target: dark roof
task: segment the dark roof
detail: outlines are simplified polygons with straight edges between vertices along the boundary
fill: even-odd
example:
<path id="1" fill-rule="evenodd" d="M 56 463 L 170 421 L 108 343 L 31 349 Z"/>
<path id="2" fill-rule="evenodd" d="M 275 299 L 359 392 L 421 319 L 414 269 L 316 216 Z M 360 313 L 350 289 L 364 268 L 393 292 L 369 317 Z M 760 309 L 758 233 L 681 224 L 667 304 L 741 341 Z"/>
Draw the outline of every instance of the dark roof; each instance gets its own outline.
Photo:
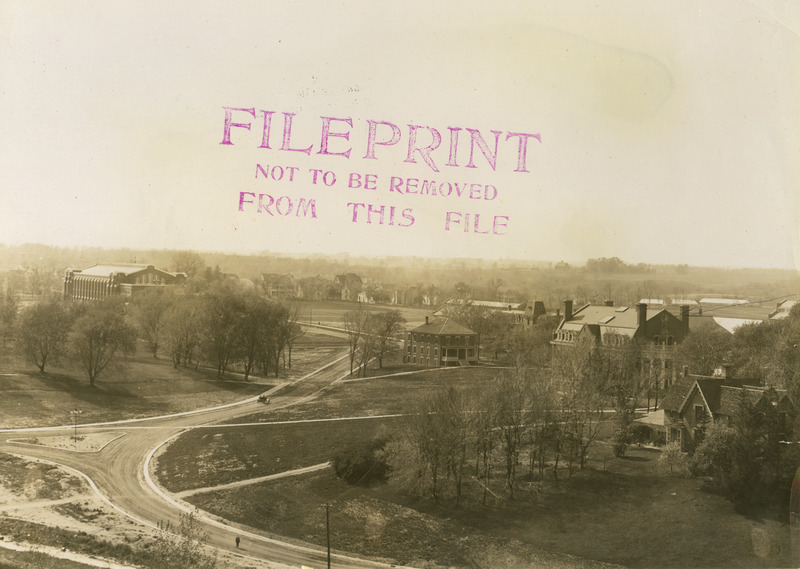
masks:
<path id="1" fill-rule="evenodd" d="M 448 318 L 436 318 L 426 324 L 423 324 L 411 330 L 413 332 L 439 335 L 448 334 L 454 335 L 458 334 L 462 335 L 473 334 L 477 333 L 459 324 Z"/>
<path id="2" fill-rule="evenodd" d="M 666 410 L 678 412 L 682 405 L 685 398 L 689 391 L 693 386 L 696 378 L 692 376 L 684 376 L 682 375 L 671 385 L 661 403 L 661 407 Z"/>
<path id="3" fill-rule="evenodd" d="M 617 334 L 633 338 L 639 329 L 639 310 L 638 306 L 628 307 L 621 307 L 587 304 L 574 312 L 569 320 L 562 320 L 558 328 L 560 330 L 580 331 L 585 325 L 596 338 L 601 338 L 608 334 Z M 658 317 L 664 313 L 669 313 L 664 309 L 646 310 L 646 321 L 648 322 Z"/>

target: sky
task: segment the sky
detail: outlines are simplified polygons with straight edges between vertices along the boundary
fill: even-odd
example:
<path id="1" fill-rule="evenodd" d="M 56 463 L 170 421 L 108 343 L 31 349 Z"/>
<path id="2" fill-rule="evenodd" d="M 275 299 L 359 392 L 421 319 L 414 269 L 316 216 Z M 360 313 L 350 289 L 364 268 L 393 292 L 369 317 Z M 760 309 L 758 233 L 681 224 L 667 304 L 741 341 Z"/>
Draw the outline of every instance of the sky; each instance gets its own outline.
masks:
<path id="1" fill-rule="evenodd" d="M 0 0 L 0 243 L 259 252 L 502 258 L 580 262 L 590 258 L 618 256 L 627 262 L 800 269 L 800 8 L 796 2 L 775 0 L 560 2 L 324 2 L 49 2 Z"/>

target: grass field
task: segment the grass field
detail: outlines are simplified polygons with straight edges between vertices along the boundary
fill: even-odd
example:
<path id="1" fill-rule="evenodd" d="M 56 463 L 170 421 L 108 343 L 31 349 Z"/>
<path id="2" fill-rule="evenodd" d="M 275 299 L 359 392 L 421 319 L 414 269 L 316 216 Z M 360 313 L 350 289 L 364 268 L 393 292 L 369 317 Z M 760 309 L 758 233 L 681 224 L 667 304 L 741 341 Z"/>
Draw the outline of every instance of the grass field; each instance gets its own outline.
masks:
<path id="1" fill-rule="evenodd" d="M 398 310 L 406 320 L 406 326 L 410 328 L 424 323 L 426 315 L 430 316 L 438 307 L 421 308 L 379 304 L 370 304 L 342 301 L 287 301 L 287 306 L 298 311 L 298 323 L 311 323 L 341 327 L 343 322 L 343 316 L 347 311 L 360 310 L 371 312 L 391 310 Z"/>
<path id="2" fill-rule="evenodd" d="M 388 558 L 418 567 L 435 566 L 508 568 L 537 567 L 594 567 L 599 562 L 635 568 L 746 568 L 790 566 L 788 525 L 773 519 L 749 519 L 736 513 L 732 505 L 721 497 L 703 492 L 701 481 L 665 475 L 654 466 L 658 451 L 633 449 L 627 458 L 615 458 L 606 445 L 595 451 L 595 464 L 605 458 L 606 471 L 592 467 L 543 491 L 536 500 L 505 501 L 483 506 L 474 502 L 455 507 L 414 500 L 385 484 L 366 488 L 348 486 L 328 471 L 231 490 L 199 494 L 187 499 L 200 508 L 265 531 L 321 545 L 325 544 L 324 503 L 330 503 L 332 547 L 370 557 Z"/>
<path id="3" fill-rule="evenodd" d="M 457 507 L 413 499 L 389 484 L 354 488 L 335 478 L 331 470 L 228 490 L 197 494 L 186 499 L 204 510 L 275 534 L 324 545 L 324 503 L 330 503 L 333 547 L 371 557 L 385 557 L 418 567 L 579 567 L 607 563 L 635 568 L 784 567 L 789 563 L 789 529 L 783 518 L 751 519 L 738 514 L 726 499 L 702 491 L 702 481 L 669 475 L 657 467 L 658 449 L 630 448 L 627 458 L 615 458 L 608 443 L 601 442 L 592 447 L 588 468 L 569 477 L 563 470 L 557 485 L 552 480 L 520 492 L 515 500 L 492 500 L 485 507 L 474 497 Z M 159 480 L 174 491 L 251 478 L 324 462 L 340 447 L 391 430 L 399 419 L 358 421 L 201 430 L 180 437 L 159 460 Z M 247 418 L 258 422 L 311 417 L 347 417 L 362 414 L 402 413 L 419 407 L 419 400 L 446 381 L 481 385 L 498 372 L 490 368 L 472 368 L 368 379 L 335 386 L 315 400 L 294 408 Z M 501 479 L 492 488 L 499 495 L 505 495 Z"/>
<path id="4" fill-rule="evenodd" d="M 292 355 L 292 369 L 280 369 L 278 378 L 251 377 L 248 382 L 243 381 L 235 366 L 221 378 L 210 368 L 174 368 L 168 358 L 155 359 L 141 350 L 134 356 L 104 371 L 93 388 L 83 373 L 75 368 L 48 368 L 46 375 L 20 362 L 0 361 L 0 395 L 4 399 L 0 414 L 0 428 L 16 428 L 70 424 L 72 420 L 71 410 L 80 409 L 80 424 L 155 416 L 213 406 L 247 398 L 262 392 L 276 383 L 295 379 L 329 362 L 346 341 L 326 334 L 309 331 L 295 343 Z"/>

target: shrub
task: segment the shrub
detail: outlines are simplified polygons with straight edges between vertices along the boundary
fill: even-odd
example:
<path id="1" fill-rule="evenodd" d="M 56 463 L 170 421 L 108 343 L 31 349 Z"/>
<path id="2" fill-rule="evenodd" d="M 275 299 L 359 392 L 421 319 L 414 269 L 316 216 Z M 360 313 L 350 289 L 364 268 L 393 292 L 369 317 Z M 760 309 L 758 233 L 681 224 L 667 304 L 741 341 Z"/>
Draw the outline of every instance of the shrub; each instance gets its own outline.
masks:
<path id="1" fill-rule="evenodd" d="M 368 441 L 360 441 L 342 449 L 335 453 L 331 460 L 332 466 L 337 477 L 352 485 L 359 484 L 366 485 L 373 481 L 384 481 L 388 470 L 385 460 L 380 452 L 386 444 L 386 439 L 379 438 Z"/>
<path id="2" fill-rule="evenodd" d="M 663 446 L 661 450 L 661 454 L 658 459 L 658 463 L 661 468 L 669 468 L 670 473 L 686 474 L 688 471 L 688 465 L 687 454 L 681 450 L 681 445 L 679 441 L 673 441 Z"/>

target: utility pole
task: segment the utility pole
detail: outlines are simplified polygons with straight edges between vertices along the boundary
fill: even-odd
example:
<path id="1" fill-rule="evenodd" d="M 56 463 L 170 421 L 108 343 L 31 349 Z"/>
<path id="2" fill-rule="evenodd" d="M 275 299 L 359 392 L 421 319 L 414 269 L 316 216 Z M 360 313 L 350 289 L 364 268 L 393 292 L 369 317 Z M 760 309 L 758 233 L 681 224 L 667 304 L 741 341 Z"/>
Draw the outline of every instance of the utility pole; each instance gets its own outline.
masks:
<path id="1" fill-rule="evenodd" d="M 77 436 L 77 421 L 78 415 L 83 412 L 77 409 L 73 409 L 70 413 L 72 415 L 74 428 L 74 434 L 73 438 L 75 446 L 77 446 L 78 437 Z"/>
<path id="2" fill-rule="evenodd" d="M 331 565 L 330 540 L 330 535 L 329 512 L 329 504 L 326 503 L 325 508 L 326 506 L 326 528 L 327 550 L 327 568 L 330 569 Z"/>

